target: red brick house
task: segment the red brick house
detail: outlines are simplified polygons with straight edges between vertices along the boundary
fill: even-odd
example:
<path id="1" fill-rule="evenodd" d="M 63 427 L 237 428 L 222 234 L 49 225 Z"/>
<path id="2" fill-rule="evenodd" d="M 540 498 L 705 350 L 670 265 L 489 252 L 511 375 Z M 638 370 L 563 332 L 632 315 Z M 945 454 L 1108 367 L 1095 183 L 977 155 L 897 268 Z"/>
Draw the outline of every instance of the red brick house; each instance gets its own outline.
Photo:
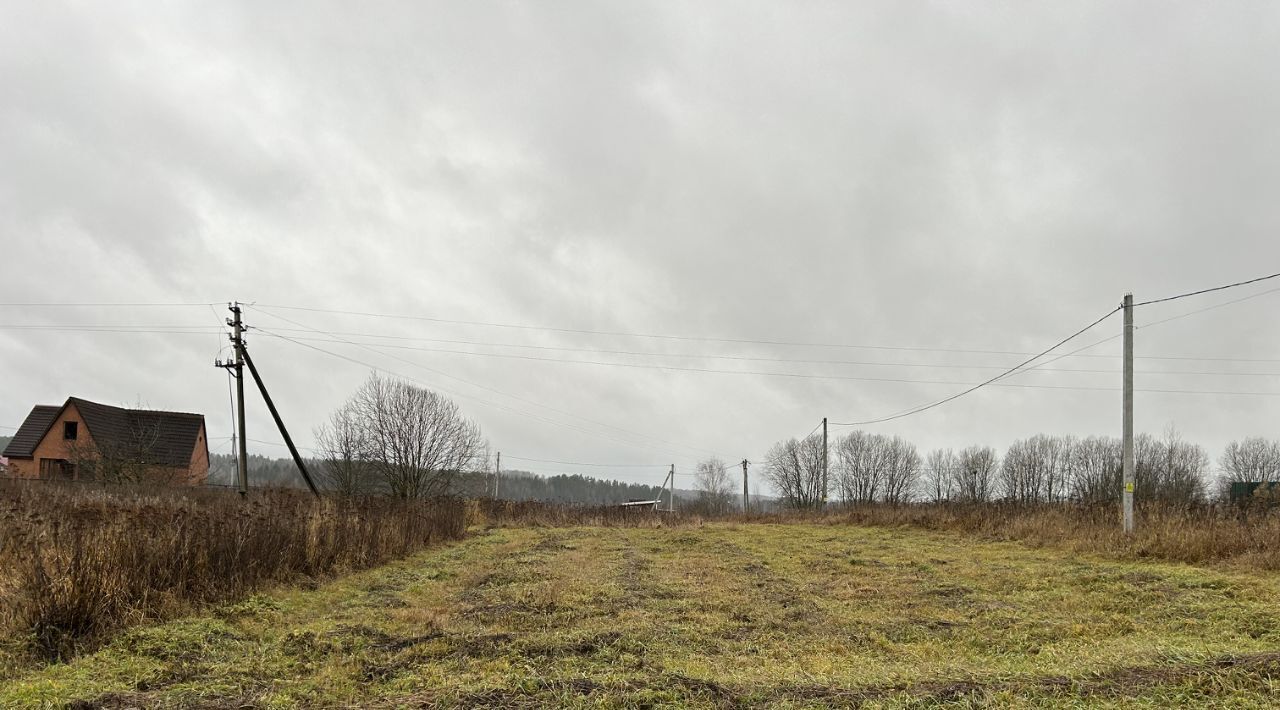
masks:
<path id="1" fill-rule="evenodd" d="M 62 405 L 37 405 L 30 413 L 1 455 L 9 459 L 8 475 L 16 477 L 73 480 L 103 480 L 121 482 L 177 483 L 195 485 L 204 483 L 208 472 L 209 456 L 204 418 L 201 414 L 120 408 L 71 397 Z"/>

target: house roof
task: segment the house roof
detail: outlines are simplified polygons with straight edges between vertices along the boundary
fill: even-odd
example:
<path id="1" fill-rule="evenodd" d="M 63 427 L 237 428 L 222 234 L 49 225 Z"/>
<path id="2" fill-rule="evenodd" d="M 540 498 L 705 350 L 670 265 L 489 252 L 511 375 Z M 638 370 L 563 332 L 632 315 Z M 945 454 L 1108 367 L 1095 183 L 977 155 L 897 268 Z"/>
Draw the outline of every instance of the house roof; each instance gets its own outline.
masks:
<path id="1" fill-rule="evenodd" d="M 142 455 L 145 463 L 164 466 L 188 466 L 204 423 L 203 415 L 190 413 L 121 408 L 72 397 L 60 407 L 36 406 L 3 454 L 11 457 L 30 458 L 50 427 L 66 407 L 74 404 L 99 453 L 109 454 L 114 451 L 127 456 Z M 17 448 L 21 437 L 23 444 Z M 26 437 L 21 436 L 30 430 Z"/>
<path id="2" fill-rule="evenodd" d="M 56 419 L 63 406 L 51 405 L 37 405 L 29 414 L 2 453 L 3 456 L 10 458 L 31 458 L 35 449 L 49 427 Z"/>

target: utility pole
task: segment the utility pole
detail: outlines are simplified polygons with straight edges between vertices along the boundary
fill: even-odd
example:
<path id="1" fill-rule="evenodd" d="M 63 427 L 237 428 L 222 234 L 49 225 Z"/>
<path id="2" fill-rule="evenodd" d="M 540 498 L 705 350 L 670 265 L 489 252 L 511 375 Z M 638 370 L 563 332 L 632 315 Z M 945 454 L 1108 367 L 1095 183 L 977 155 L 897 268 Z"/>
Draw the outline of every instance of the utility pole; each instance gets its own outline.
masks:
<path id="1" fill-rule="evenodd" d="M 234 317 L 226 320 L 227 325 L 232 327 L 231 341 L 235 352 L 235 361 L 215 360 L 215 366 L 229 370 L 236 381 L 237 402 L 236 407 L 238 441 L 237 462 L 237 483 L 239 492 L 242 497 L 247 496 L 248 485 L 247 468 L 247 443 L 246 436 L 244 382 L 243 374 L 245 354 L 243 336 L 244 328 L 241 318 L 241 309 L 237 301 L 227 305 Z"/>
<path id="2" fill-rule="evenodd" d="M 1133 296 L 1131 292 L 1123 297 L 1123 392 L 1122 455 L 1123 489 L 1122 499 L 1123 511 L 1123 529 L 1126 534 L 1132 534 L 1134 530 L 1134 517 L 1133 513 L 1134 491 L 1133 413 L 1133 381 L 1134 375 L 1133 362 L 1134 358 L 1133 341 Z"/>
<path id="3" fill-rule="evenodd" d="M 493 492 L 494 499 L 498 499 L 499 487 L 499 482 L 501 470 L 501 452 L 497 452 L 494 481 Z"/>
<path id="4" fill-rule="evenodd" d="M 820 508 L 826 509 L 828 486 L 828 420 L 825 416 L 822 421 L 822 443 L 823 447 L 822 456 L 822 466 Z"/>
<path id="5" fill-rule="evenodd" d="M 228 307 L 233 314 L 233 318 L 226 321 L 233 329 L 231 339 L 234 345 L 236 357 L 234 362 L 215 360 L 215 365 L 232 371 L 237 383 L 237 411 L 239 442 L 238 450 L 238 488 L 242 497 L 247 496 L 248 483 L 247 476 L 247 445 L 245 421 L 244 369 L 247 365 L 298 469 L 311 492 L 318 497 L 319 491 L 295 446 L 247 350 L 242 333 L 249 328 L 242 323 L 242 311 L 238 302 L 232 302 Z"/>
<path id="6" fill-rule="evenodd" d="M 669 496 L 668 512 L 674 513 L 674 485 L 675 477 L 674 464 L 671 464 L 669 475 L 670 485 L 668 492 Z"/>
<path id="7" fill-rule="evenodd" d="M 741 462 L 743 474 L 743 514 L 747 513 L 749 509 L 748 476 L 748 460 L 745 459 Z"/>

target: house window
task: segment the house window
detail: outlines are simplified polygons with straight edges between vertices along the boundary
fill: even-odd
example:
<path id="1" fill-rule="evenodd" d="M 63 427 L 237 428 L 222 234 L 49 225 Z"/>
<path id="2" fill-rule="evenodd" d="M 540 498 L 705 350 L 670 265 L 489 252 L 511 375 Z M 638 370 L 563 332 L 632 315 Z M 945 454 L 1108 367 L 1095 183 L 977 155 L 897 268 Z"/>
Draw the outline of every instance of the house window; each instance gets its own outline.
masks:
<path id="1" fill-rule="evenodd" d="M 74 421 L 66 421 L 64 424 L 64 440 L 76 440 L 78 435 L 78 422 Z"/>

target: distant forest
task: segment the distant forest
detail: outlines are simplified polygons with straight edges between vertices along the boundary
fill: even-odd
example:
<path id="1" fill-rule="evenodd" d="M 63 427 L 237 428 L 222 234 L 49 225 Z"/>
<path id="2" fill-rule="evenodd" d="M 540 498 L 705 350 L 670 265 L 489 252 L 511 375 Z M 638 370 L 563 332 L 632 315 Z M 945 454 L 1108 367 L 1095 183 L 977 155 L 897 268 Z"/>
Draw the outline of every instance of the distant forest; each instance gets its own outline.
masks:
<path id="1" fill-rule="evenodd" d="M 2 451 L 9 443 L 13 438 L 10 436 L 0 436 L 0 451 Z"/>
<path id="2" fill-rule="evenodd" d="M 507 470 L 502 472 L 498 485 L 500 498 L 508 500 L 529 500 L 589 504 L 607 504 L 656 499 L 660 486 L 599 479 L 578 474 L 561 474 L 545 476 L 525 471 Z M 248 472 L 251 486 L 258 487 L 305 487 L 292 459 L 275 459 L 250 454 Z M 225 454 L 211 454 L 208 483 L 215 485 L 235 485 L 235 457 Z M 455 481 L 455 488 L 459 494 L 475 496 L 489 494 L 494 480 L 491 474 L 463 473 Z M 696 496 L 695 492 L 676 489 L 677 498 L 691 498 Z M 317 470 L 323 464 L 319 461 L 307 461 L 308 467 Z"/>

